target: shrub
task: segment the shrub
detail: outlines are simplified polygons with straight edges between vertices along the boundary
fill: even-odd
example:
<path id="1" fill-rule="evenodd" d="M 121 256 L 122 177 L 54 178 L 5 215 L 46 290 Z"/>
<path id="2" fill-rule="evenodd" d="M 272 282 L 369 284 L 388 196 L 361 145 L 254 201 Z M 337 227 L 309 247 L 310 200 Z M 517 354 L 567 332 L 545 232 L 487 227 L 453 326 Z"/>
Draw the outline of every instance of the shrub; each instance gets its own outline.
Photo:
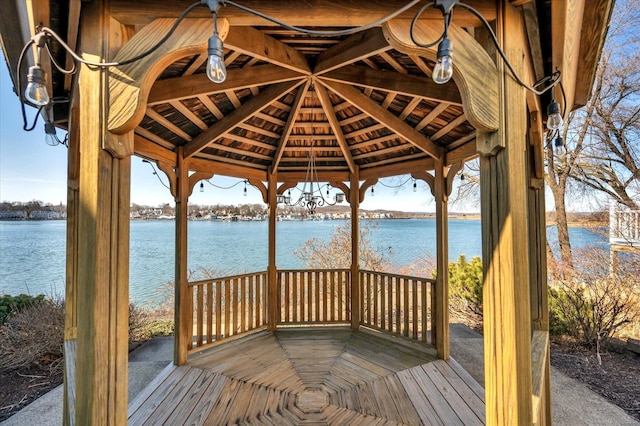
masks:
<path id="1" fill-rule="evenodd" d="M 582 345 L 599 350 L 602 345 L 606 345 L 613 335 L 626 325 L 640 319 L 640 279 L 636 270 L 629 269 L 638 267 L 632 263 L 619 265 L 615 274 L 609 272 L 609 252 L 596 248 L 591 248 L 574 252 L 575 269 L 569 274 L 565 274 L 566 279 L 556 278 L 552 280 L 552 289 L 550 293 L 550 309 L 553 321 L 552 328 L 558 332 L 565 332 L 576 339 Z"/>
<path id="2" fill-rule="evenodd" d="M 449 280 L 450 302 L 450 311 L 455 318 L 475 326 L 482 322 L 483 306 L 483 267 L 481 257 L 473 257 L 469 263 L 464 255 L 460 255 L 457 262 L 449 262 Z"/>
<path id="3" fill-rule="evenodd" d="M 4 295 L 0 297 L 0 326 L 5 324 L 11 316 L 37 303 L 39 303 L 45 300 L 45 296 L 41 294 L 37 296 L 32 296 L 25 294 L 21 294 L 18 296 Z"/>
<path id="4" fill-rule="evenodd" d="M 64 326 L 64 302 L 61 298 L 53 300 L 44 300 L 39 303 L 32 303 L 27 307 L 11 316 L 7 322 L 0 330 L 0 373 L 36 364 L 42 367 L 49 367 L 52 374 L 62 369 L 61 362 L 63 354 Z"/>

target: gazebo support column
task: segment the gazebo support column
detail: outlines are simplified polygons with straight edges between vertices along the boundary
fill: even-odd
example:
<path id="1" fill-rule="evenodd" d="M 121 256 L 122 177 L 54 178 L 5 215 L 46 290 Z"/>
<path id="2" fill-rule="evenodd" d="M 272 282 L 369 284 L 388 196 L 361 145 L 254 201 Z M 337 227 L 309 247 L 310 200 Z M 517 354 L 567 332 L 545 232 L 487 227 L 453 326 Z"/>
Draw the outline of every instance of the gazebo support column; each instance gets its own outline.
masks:
<path id="1" fill-rule="evenodd" d="M 436 306 L 432 307 L 435 312 L 435 330 L 433 330 L 435 337 L 435 344 L 438 357 L 442 359 L 449 359 L 450 355 L 450 338 L 449 334 L 448 283 L 448 211 L 447 170 L 441 162 L 436 162 L 435 173 L 434 191 L 436 208 L 436 253 L 437 271 L 435 293 L 435 298 Z"/>
<path id="2" fill-rule="evenodd" d="M 188 199 L 190 191 L 188 166 L 183 154 L 183 147 L 178 147 L 176 168 L 175 221 L 175 310 L 174 315 L 175 327 L 174 350 L 174 365 L 184 365 L 187 360 L 187 353 L 191 346 L 193 338 L 192 327 L 193 320 L 192 307 L 192 300 L 190 296 L 188 285 L 187 233 L 188 225 Z"/>
<path id="3" fill-rule="evenodd" d="M 106 130 L 106 101 L 108 94 L 105 71 L 92 70 L 82 65 L 79 75 L 78 91 L 74 95 L 79 96 L 78 126 L 79 156 L 77 172 L 77 199 L 72 214 L 77 214 L 77 240 L 69 242 L 68 262 L 77 261 L 77 266 L 69 265 L 69 273 L 77 273 L 77 359 L 75 373 L 75 413 L 65 413 L 66 422 L 78 424 L 102 424 L 115 425 L 126 424 L 128 400 L 128 310 L 129 252 L 130 156 L 133 151 L 133 132 L 115 136 Z M 105 57 L 108 17 L 104 2 L 98 1 L 83 8 L 81 34 L 83 57 L 98 62 Z"/>
<path id="4" fill-rule="evenodd" d="M 360 311 L 361 302 L 359 276 L 359 207 L 360 199 L 359 174 L 357 168 L 350 176 L 350 189 L 349 193 L 351 212 L 351 279 L 351 321 L 353 330 L 359 329 L 361 312 Z"/>
<path id="5" fill-rule="evenodd" d="M 478 135 L 479 149 L 488 146 L 503 146 L 493 150 L 494 155 L 484 155 L 480 158 L 482 230 L 484 276 L 483 297 L 486 410 L 487 425 L 532 424 L 532 404 L 531 321 L 530 311 L 528 222 L 527 127 L 525 90 L 505 73 L 503 77 L 503 95 L 501 99 L 502 128 L 496 133 Z M 509 60 L 522 75 L 523 50 L 526 46 L 522 30 L 521 15 L 512 7 L 506 4 L 503 9 L 504 14 L 499 22 L 503 34 L 509 34 L 503 40 L 503 47 Z"/>
<path id="6" fill-rule="evenodd" d="M 269 213 L 268 216 L 268 305 L 268 328 L 271 332 L 276 330 L 279 319 L 278 286 L 277 279 L 276 252 L 276 229 L 277 207 L 276 197 L 277 195 L 277 177 L 276 173 L 268 173 L 268 193 L 267 191 Z"/>

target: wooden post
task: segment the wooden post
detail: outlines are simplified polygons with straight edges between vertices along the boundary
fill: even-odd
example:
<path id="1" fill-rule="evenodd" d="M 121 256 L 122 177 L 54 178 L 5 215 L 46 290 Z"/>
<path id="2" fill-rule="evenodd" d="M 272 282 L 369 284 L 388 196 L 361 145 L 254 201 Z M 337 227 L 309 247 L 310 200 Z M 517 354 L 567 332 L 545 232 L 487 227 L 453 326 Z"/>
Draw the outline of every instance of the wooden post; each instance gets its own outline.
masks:
<path id="1" fill-rule="evenodd" d="M 481 157 L 481 196 L 484 284 L 483 291 L 486 415 L 488 425 L 532 424 L 532 400 L 531 327 L 529 278 L 527 189 L 528 185 L 526 148 L 527 118 L 525 91 L 507 74 L 503 74 L 503 95 L 501 103 L 501 129 L 496 133 L 483 137 L 503 139 L 498 145 L 505 146 L 494 155 Z M 504 37 L 503 46 L 508 59 L 518 72 L 522 72 L 524 43 L 523 28 L 521 15 L 510 4 L 503 4 L 502 15 L 498 25 L 508 37 Z"/>
<path id="2" fill-rule="evenodd" d="M 352 245 L 351 258 L 351 321 L 353 330 L 358 330 L 360 326 L 360 302 L 359 263 L 359 207 L 360 199 L 359 176 L 359 171 L 356 169 L 350 176 L 350 192 L 351 222 L 351 243 Z"/>
<path id="3" fill-rule="evenodd" d="M 69 261 L 77 257 L 77 347 L 75 424 L 102 424 L 117 425 L 126 424 L 128 400 L 128 300 L 130 175 L 130 153 L 133 148 L 133 132 L 116 137 L 106 130 L 106 109 L 108 96 L 106 72 L 81 66 L 79 77 L 79 156 L 77 204 L 78 233 L 76 243 L 70 243 Z M 106 57 L 108 10 L 101 0 L 83 6 L 81 31 L 82 49 L 84 58 L 98 62 Z M 73 423 L 73 416 L 64 416 L 68 422 Z"/>
<path id="4" fill-rule="evenodd" d="M 435 322 L 436 326 L 434 340 L 438 357 L 442 359 L 449 359 L 450 353 L 448 294 L 448 206 L 447 179 L 447 171 L 441 161 L 437 161 L 435 168 L 435 182 L 434 187 L 436 210 L 436 237 L 437 271 L 435 293 L 436 306 L 432 307 L 436 320 Z"/>
<path id="5" fill-rule="evenodd" d="M 174 365 L 184 365 L 187 360 L 187 353 L 192 343 L 192 297 L 189 291 L 188 283 L 187 242 L 188 216 L 188 197 L 190 192 L 188 166 L 183 154 L 183 148 L 179 147 L 177 153 L 176 172 L 175 217 L 175 310 L 174 316 L 175 326 L 174 349 Z"/>
<path id="6" fill-rule="evenodd" d="M 66 239 L 66 253 L 65 314 L 64 353 L 65 358 L 64 379 L 64 386 L 63 425 L 75 424 L 76 355 L 77 333 L 77 300 L 78 278 L 78 226 L 79 204 L 79 126 L 77 122 L 79 113 L 78 102 L 78 96 L 73 96 L 70 111 L 68 160 L 67 206 Z"/>
<path id="7" fill-rule="evenodd" d="M 268 302 L 268 329 L 271 331 L 276 331 L 279 318 L 280 307 L 278 301 L 277 269 L 276 262 L 276 229 L 277 207 L 276 199 L 277 193 L 277 174 L 274 172 L 268 174 L 268 202 L 269 212 L 268 221 L 269 219 L 268 228 L 268 293 L 269 297 Z"/>

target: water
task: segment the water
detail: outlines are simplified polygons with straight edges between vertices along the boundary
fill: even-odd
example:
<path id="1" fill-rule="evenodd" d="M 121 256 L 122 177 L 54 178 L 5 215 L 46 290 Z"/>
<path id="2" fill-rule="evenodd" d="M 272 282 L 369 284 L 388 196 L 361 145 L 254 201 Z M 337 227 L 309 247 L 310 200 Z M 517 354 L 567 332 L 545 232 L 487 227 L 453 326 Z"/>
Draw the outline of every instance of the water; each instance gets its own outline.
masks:
<path id="1" fill-rule="evenodd" d="M 66 222 L 62 221 L 16 222 L 0 222 L 0 294 L 40 293 L 64 295 Z M 268 260 L 268 222 L 237 222 L 191 221 L 188 230 L 189 239 L 188 268 L 194 272 L 202 268 L 224 275 L 266 270 Z M 130 288 L 131 298 L 136 304 L 156 300 L 159 293 L 174 277 L 174 223 L 170 221 L 131 221 Z M 435 259 L 435 219 L 408 219 L 404 220 L 382 220 L 372 222 L 373 231 L 371 237 L 373 248 L 384 252 L 396 265 L 407 265 L 427 254 Z M 292 253 L 312 237 L 327 240 L 335 227 L 347 225 L 345 221 L 277 222 L 277 266 L 284 269 L 304 268 L 304 263 Z M 469 258 L 481 255 L 481 229 L 479 220 L 453 220 L 449 220 L 449 258 L 455 261 L 461 253 Z M 607 249 L 607 238 L 582 228 L 570 228 L 572 247 L 577 248 L 587 245 L 597 245 Z M 555 228 L 549 227 L 548 236 L 552 248 L 558 246 Z"/>

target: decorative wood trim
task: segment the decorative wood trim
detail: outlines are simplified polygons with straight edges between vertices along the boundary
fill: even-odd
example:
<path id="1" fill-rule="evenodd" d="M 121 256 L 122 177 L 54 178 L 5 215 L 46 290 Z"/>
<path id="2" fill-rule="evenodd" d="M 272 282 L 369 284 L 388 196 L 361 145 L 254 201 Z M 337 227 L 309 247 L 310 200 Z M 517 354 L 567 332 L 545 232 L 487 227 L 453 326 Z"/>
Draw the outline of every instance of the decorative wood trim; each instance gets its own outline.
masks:
<path id="1" fill-rule="evenodd" d="M 458 87 L 461 95 L 465 114 L 472 125 L 477 129 L 487 131 L 496 131 L 499 127 L 499 100 L 497 83 L 499 79 L 498 72 L 494 63 L 484 49 L 466 31 L 452 24 L 449 29 L 449 36 L 455 47 L 455 54 L 453 79 Z M 384 24 L 382 28 L 389 44 L 395 49 L 403 53 L 421 56 L 431 60 L 436 60 L 437 47 L 427 48 L 418 48 L 411 40 L 409 33 L 409 27 L 403 21 L 391 20 Z M 435 40 L 440 36 L 441 30 L 440 26 L 426 25 L 418 25 L 415 29 L 415 37 L 419 40 Z"/>
<path id="2" fill-rule="evenodd" d="M 456 176 L 458 172 L 463 168 L 464 162 L 457 162 L 448 167 L 444 166 L 446 170 L 445 181 L 446 179 L 445 187 L 445 191 L 444 196 L 448 198 L 452 192 L 452 187 Z"/>
<path id="3" fill-rule="evenodd" d="M 247 179 L 248 182 L 253 186 L 259 190 L 262 196 L 262 199 L 265 204 L 269 203 L 268 193 L 268 189 L 262 181 L 257 179 Z"/>
<path id="4" fill-rule="evenodd" d="M 192 19 L 186 18 L 178 27 L 172 36 L 167 40 L 163 46 L 148 56 L 134 63 L 116 68 L 111 68 L 109 72 L 109 82 L 110 104 L 108 123 L 108 128 L 112 133 L 121 134 L 134 129 L 140 122 L 145 114 L 147 98 L 154 81 L 167 66 L 177 60 L 186 56 L 198 54 L 205 51 L 208 39 L 211 35 L 211 19 Z M 175 20 L 171 19 L 157 19 L 134 35 L 115 57 L 113 61 L 122 61 L 133 57 L 146 50 L 164 36 Z M 228 22 L 223 19 L 218 19 L 218 28 L 221 39 L 225 38 L 229 28 Z"/>
<path id="5" fill-rule="evenodd" d="M 411 175 L 414 179 L 421 180 L 425 182 L 426 182 L 430 189 L 431 194 L 435 197 L 435 176 L 428 172 L 424 171 L 419 171 L 421 172 L 415 172 L 411 173 Z"/>
<path id="6" fill-rule="evenodd" d="M 376 178 L 371 178 L 366 180 L 362 183 L 362 184 L 359 189 L 359 195 L 358 204 L 363 202 L 365 198 L 367 189 L 372 186 L 376 184 L 379 180 Z"/>
<path id="7" fill-rule="evenodd" d="M 330 181 L 329 183 L 331 186 L 342 190 L 345 195 L 345 197 L 350 203 L 350 197 L 347 197 L 350 192 L 350 188 L 343 182 L 341 181 L 337 181 L 333 180 L 335 181 Z"/>
<path id="8" fill-rule="evenodd" d="M 156 161 L 158 169 L 164 172 L 169 182 L 169 188 L 171 194 L 175 199 L 178 195 L 177 180 L 177 176 L 176 165 L 162 161 Z"/>
<path id="9" fill-rule="evenodd" d="M 203 180 L 207 180 L 212 178 L 214 173 L 210 172 L 205 172 L 199 171 L 192 174 L 188 177 L 189 182 L 188 184 L 189 188 L 188 192 L 188 196 L 189 198 L 192 194 L 196 184 L 200 181 Z"/>

